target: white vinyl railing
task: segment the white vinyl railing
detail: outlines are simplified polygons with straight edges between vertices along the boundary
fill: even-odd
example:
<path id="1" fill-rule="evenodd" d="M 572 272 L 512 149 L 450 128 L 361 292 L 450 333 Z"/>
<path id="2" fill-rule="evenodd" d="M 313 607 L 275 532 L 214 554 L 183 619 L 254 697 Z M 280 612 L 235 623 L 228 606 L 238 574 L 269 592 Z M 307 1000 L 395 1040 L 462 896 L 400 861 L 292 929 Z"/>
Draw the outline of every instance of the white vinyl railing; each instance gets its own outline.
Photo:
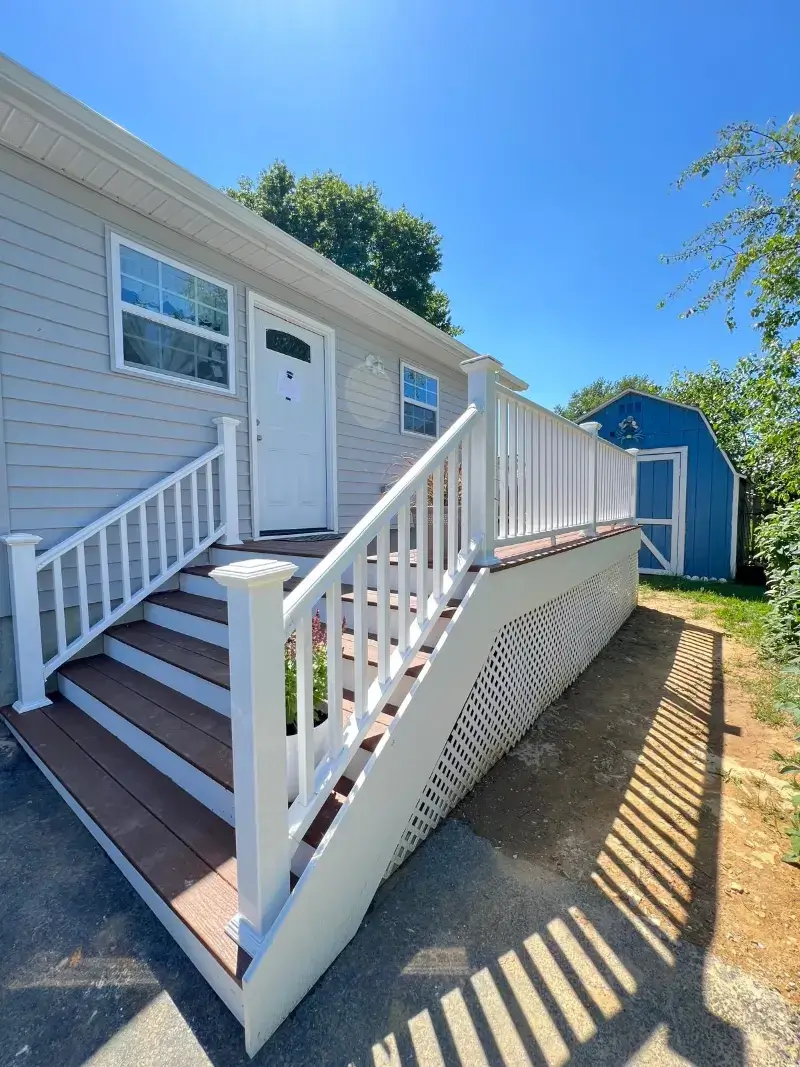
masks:
<path id="1" fill-rule="evenodd" d="M 598 524 L 633 520 L 634 510 L 632 486 L 635 482 L 635 450 L 629 453 L 599 438 L 599 423 L 576 424 L 497 384 L 498 502 L 495 540 L 497 544 L 514 544 L 544 536 L 552 538 L 571 531 L 595 531 Z"/>
<path id="2" fill-rule="evenodd" d="M 24 533 L 5 537 L 9 552 L 14 617 L 18 684 L 17 710 L 29 710 L 47 703 L 44 686 L 46 679 L 61 665 L 116 622 L 211 544 L 224 537 L 227 543 L 239 543 L 236 500 L 235 418 L 223 417 L 214 420 L 218 428 L 217 446 L 37 557 L 34 550 L 41 538 Z M 56 652 L 44 660 L 40 617 L 42 593 L 52 595 Z M 67 604 L 66 589 L 76 600 L 77 613 Z M 219 489 L 215 500 L 214 475 Z"/>
<path id="3" fill-rule="evenodd" d="M 464 363 L 468 376 L 468 407 L 462 416 L 284 600 L 283 584 L 295 571 L 294 564 L 259 558 L 219 567 L 212 575 L 227 588 L 239 899 L 239 912 L 228 931 L 244 949 L 256 956 L 289 895 L 291 860 L 308 827 L 346 770 L 358 747 L 392 697 L 420 649 L 431 641 L 436 620 L 472 564 L 497 563 L 494 548 L 575 530 L 595 531 L 597 524 L 630 520 L 633 513 L 635 458 L 597 438 L 597 423 L 578 427 L 497 384 L 499 363 L 490 357 L 477 357 Z M 283 746 L 287 711 L 297 713 L 297 795 L 287 809 L 287 747 Z M 325 694 L 314 694 L 314 640 L 323 642 L 328 667 Z M 296 697 L 288 709 L 285 686 L 286 641 L 293 642 Z M 344 587 L 352 603 L 353 629 L 342 626 Z M 327 722 L 315 727 L 315 703 L 325 696 Z M 314 615 L 324 610 L 325 627 L 315 627 Z"/>

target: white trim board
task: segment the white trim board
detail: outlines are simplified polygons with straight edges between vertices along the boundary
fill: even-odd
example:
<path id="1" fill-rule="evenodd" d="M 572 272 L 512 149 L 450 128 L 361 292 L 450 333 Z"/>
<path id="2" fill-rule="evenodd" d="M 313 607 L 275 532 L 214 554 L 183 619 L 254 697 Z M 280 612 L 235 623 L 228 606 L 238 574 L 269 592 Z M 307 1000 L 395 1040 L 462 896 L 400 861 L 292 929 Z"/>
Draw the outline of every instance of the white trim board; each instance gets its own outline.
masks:
<path id="1" fill-rule="evenodd" d="M 281 304 L 248 288 L 247 295 L 247 359 L 251 509 L 254 538 L 260 539 L 260 512 L 258 496 L 257 411 L 255 381 L 255 313 L 258 309 L 322 336 L 325 362 L 326 446 L 326 459 L 327 529 L 335 536 L 339 530 L 337 428 L 336 334 L 334 329 L 290 307 Z"/>
<path id="2" fill-rule="evenodd" d="M 639 450 L 636 457 L 637 463 L 637 497 L 638 495 L 638 463 L 643 462 L 652 462 L 672 459 L 673 466 L 672 520 L 656 519 L 650 520 L 646 517 L 637 516 L 636 520 L 639 525 L 672 525 L 672 535 L 671 568 L 641 530 L 641 535 L 646 547 L 665 567 L 664 571 L 648 568 L 640 568 L 641 573 L 663 573 L 680 575 L 684 574 L 685 558 L 686 504 L 688 473 L 688 446 L 666 447 Z"/>

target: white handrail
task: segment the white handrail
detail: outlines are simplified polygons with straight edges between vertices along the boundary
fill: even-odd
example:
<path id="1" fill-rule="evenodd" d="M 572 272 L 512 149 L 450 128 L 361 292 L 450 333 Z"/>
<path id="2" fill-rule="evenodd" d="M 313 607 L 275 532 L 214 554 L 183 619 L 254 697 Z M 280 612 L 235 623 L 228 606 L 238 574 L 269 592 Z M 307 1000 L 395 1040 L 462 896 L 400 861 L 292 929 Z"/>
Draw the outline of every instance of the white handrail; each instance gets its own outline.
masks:
<path id="1" fill-rule="evenodd" d="M 37 557 L 36 562 L 36 570 L 41 570 L 49 565 L 58 557 L 62 556 L 102 530 L 130 514 L 142 504 L 145 504 L 210 462 L 223 454 L 224 449 L 220 444 L 179 470 L 167 476 L 160 481 L 96 520 Z"/>
<path id="2" fill-rule="evenodd" d="M 185 565 L 221 537 L 228 543 L 239 543 L 235 457 L 237 420 L 226 416 L 215 418 L 219 442 L 211 449 L 36 557 L 35 548 L 42 538 L 20 533 L 5 538 L 9 551 L 18 689 L 17 711 L 27 711 L 50 703 L 45 694 L 45 680 L 60 666 L 116 622 Z M 49 569 L 52 573 L 56 653 L 44 660 L 38 574 Z M 74 552 L 78 606 L 77 631 L 71 626 L 65 602 L 64 561 Z M 151 572 L 149 503 L 156 503 L 157 573 Z M 95 552 L 99 569 L 99 597 L 90 601 L 87 561 L 91 566 Z M 167 537 L 167 508 L 165 496 L 171 489 L 175 534 L 173 551 Z M 205 527 L 201 537 L 198 473 L 204 471 Z M 185 537 L 183 493 L 188 478 L 190 538 Z M 129 541 L 132 527 L 138 532 L 139 558 L 132 560 Z M 119 545 L 119 560 L 111 560 L 109 532 L 115 530 Z M 214 503 L 214 463 L 217 468 L 219 508 Z M 112 584 L 119 584 L 123 595 L 112 597 Z M 131 563 L 139 563 L 139 574 L 135 574 Z"/>
<path id="3" fill-rule="evenodd" d="M 327 587 L 334 576 L 338 576 L 354 562 L 358 552 L 376 538 L 382 526 L 413 494 L 418 484 L 429 477 L 451 450 L 455 449 L 465 437 L 471 424 L 480 414 L 475 405 L 470 405 L 460 417 L 359 522 L 286 598 L 284 606 L 284 618 L 288 636 L 304 610 L 312 606 L 319 600 L 320 591 Z"/>

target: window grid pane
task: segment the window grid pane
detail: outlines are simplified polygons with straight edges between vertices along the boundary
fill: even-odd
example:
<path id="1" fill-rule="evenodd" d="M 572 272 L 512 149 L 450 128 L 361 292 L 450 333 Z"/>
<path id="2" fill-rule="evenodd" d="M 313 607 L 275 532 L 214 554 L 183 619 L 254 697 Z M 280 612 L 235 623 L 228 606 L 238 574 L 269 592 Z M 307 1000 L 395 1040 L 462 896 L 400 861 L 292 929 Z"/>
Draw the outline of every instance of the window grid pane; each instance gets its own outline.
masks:
<path id="1" fill-rule="evenodd" d="M 222 287 L 122 244 L 120 250 L 121 295 L 126 303 L 152 310 L 227 337 L 229 333 L 228 291 Z"/>
<path id="2" fill-rule="evenodd" d="M 406 431 L 432 437 L 437 437 L 437 412 L 406 401 L 404 405 L 404 427 Z"/>
<path id="3" fill-rule="evenodd" d="M 159 373 L 179 376 L 206 382 L 225 388 L 229 386 L 228 365 L 228 345 L 160 324 L 127 312 L 122 312 L 123 334 L 123 357 L 126 365 L 147 369 Z"/>

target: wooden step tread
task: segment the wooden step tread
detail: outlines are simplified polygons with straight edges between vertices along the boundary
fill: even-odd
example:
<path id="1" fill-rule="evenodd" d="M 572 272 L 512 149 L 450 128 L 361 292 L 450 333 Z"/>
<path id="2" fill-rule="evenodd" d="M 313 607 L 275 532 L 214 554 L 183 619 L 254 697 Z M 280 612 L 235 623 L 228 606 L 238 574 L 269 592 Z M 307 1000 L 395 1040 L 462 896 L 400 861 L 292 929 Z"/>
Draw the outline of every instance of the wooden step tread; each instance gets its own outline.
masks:
<path id="1" fill-rule="evenodd" d="M 67 791 L 183 923 L 237 982 L 251 960 L 225 933 L 225 926 L 239 908 L 236 886 L 235 831 L 65 699 L 57 694 L 51 706 L 19 715 L 9 708 L 2 710 L 5 719 Z"/>
<path id="2" fill-rule="evenodd" d="M 167 591 L 153 594 L 147 597 L 147 602 L 161 607 L 188 614 L 221 624 L 227 625 L 227 602 L 182 591 Z"/>
<path id="3" fill-rule="evenodd" d="M 146 621 L 138 621 L 109 629 L 108 636 L 223 688 L 229 688 L 228 651 L 213 644 Z"/>
<path id="4" fill-rule="evenodd" d="M 108 635 L 144 652 L 224 688 L 229 688 L 228 650 L 210 643 L 145 621 L 138 621 L 109 629 Z M 416 654 L 406 673 L 416 677 L 430 656 L 431 649 L 423 648 Z M 354 660 L 354 644 L 353 631 L 345 627 L 342 638 L 342 654 L 345 659 Z M 378 665 L 378 644 L 375 635 L 368 635 L 368 663 L 372 666 Z M 396 640 L 391 643 L 396 648 Z"/>
<path id="5" fill-rule="evenodd" d="M 249 541 L 239 545 L 222 545 L 218 546 L 221 550 L 239 552 L 249 555 L 292 556 L 298 557 L 323 558 L 338 544 L 341 538 L 333 534 L 332 536 L 321 540 L 295 540 L 289 539 Z"/>
<path id="6" fill-rule="evenodd" d="M 60 669 L 59 674 L 228 790 L 233 790 L 233 772 L 230 722 L 227 718 L 121 663 L 102 655 L 68 663 Z"/>

